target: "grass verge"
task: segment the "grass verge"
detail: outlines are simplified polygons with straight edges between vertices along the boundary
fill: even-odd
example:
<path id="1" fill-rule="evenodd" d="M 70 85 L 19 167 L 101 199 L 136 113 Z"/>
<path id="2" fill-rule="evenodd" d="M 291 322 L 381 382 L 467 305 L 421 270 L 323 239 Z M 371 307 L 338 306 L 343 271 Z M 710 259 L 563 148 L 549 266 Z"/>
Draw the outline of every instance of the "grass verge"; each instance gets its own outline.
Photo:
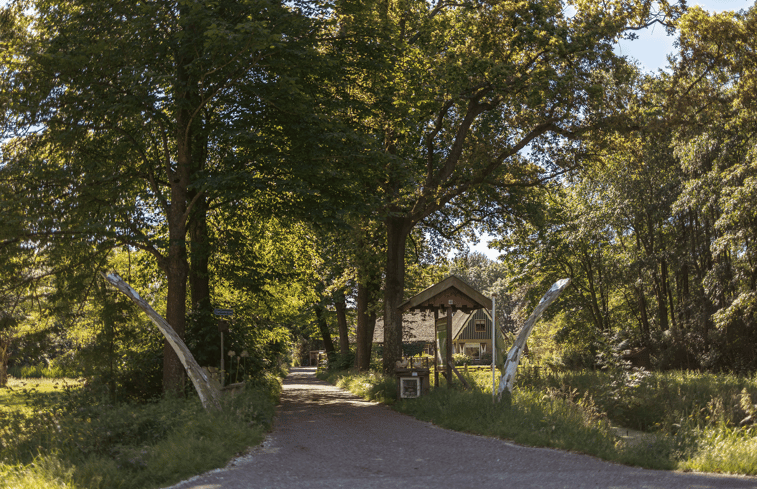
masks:
<path id="1" fill-rule="evenodd" d="M 320 372 L 319 377 L 365 398 L 391 404 L 395 410 L 449 429 L 510 440 L 524 445 L 550 447 L 588 454 L 610 461 L 653 469 L 672 469 L 752 475 L 757 474 L 757 434 L 752 428 L 738 428 L 734 421 L 756 408 L 750 401 L 754 379 L 688 373 L 642 373 L 600 373 L 592 372 L 542 375 L 526 372 L 520 377 L 512 398 L 493 404 L 491 393 L 491 372 L 473 372 L 464 375 L 474 388 L 468 391 L 440 386 L 421 398 L 397 401 L 395 379 L 380 374 L 344 372 Z M 610 419 L 646 428 L 649 432 L 638 442 L 627 442 L 615 435 L 610 426 Z M 657 417 L 650 417 L 648 411 L 656 412 Z"/>
<path id="2" fill-rule="evenodd" d="M 69 391 L 61 402 L 49 406 L 44 398 L 36 397 L 23 409 L 0 411 L 0 489 L 61 488 L 152 488 L 165 486 L 205 471 L 224 466 L 231 458 L 260 443 L 270 428 L 281 386 L 279 377 L 269 376 L 246 387 L 240 394 L 225 399 L 223 412 L 210 413 L 205 411 L 197 399 L 165 399 L 142 405 L 111 405 L 89 399 L 83 389 Z"/>

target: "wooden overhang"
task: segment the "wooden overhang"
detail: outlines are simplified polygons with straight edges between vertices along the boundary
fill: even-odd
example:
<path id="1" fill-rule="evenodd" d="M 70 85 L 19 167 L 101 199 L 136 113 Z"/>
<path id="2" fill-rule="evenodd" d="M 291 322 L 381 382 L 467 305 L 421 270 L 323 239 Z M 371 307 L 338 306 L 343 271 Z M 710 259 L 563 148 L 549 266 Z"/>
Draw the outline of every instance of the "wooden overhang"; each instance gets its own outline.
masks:
<path id="1" fill-rule="evenodd" d="M 478 309 L 492 309 L 492 301 L 456 276 L 450 276 L 444 280 L 426 289 L 399 306 L 399 310 L 403 313 L 410 310 L 434 310 L 445 309 L 449 307 L 466 312 L 471 312 Z"/>

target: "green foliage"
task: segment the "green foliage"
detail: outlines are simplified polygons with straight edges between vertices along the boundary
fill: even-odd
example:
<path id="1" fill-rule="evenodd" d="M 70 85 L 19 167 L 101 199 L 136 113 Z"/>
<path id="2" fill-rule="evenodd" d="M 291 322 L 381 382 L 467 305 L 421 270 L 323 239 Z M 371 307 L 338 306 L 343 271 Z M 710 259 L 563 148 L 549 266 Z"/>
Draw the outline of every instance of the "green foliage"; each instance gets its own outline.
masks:
<path id="1" fill-rule="evenodd" d="M 693 428 L 700 428 L 724 426 L 736 426 L 749 415 L 742 400 L 745 394 L 757 399 L 757 382 L 753 379 L 727 374 L 716 374 L 679 371 L 653 373 L 637 370 L 630 371 L 618 369 L 610 372 L 564 372 L 528 379 L 530 385 L 567 391 L 574 390 L 580 398 L 590 397 L 612 421 L 630 428 L 666 432 L 673 435 L 682 424 L 688 424 Z"/>
<path id="2" fill-rule="evenodd" d="M 472 360 L 469 356 L 462 353 L 456 353 L 452 355 L 452 357 L 453 361 L 456 366 L 466 366 L 471 364 Z"/>
<path id="3" fill-rule="evenodd" d="M 355 353 L 352 349 L 345 353 L 340 352 L 336 353 L 330 358 L 327 360 L 326 369 L 333 371 L 343 371 L 349 369 L 353 367 L 355 363 Z"/>
<path id="4" fill-rule="evenodd" d="M 112 405 L 92 397 L 93 393 L 85 389 L 68 391 L 61 402 L 51 403 L 32 394 L 28 398 L 32 411 L 17 410 L 0 412 L 0 472 L 5 475 L 0 482 L 1 488 L 34 487 L 55 487 L 56 482 L 66 487 L 87 488 L 115 487 L 130 488 L 161 487 L 198 473 L 222 466 L 234 455 L 261 441 L 265 432 L 270 429 L 281 387 L 280 378 L 268 375 L 259 378 L 234 397 L 223 398 L 223 412 L 207 413 L 196 399 L 166 399 L 143 405 L 124 404 Z"/>
<path id="5" fill-rule="evenodd" d="M 40 378 L 53 379 L 76 376 L 76 372 L 67 371 L 62 366 L 48 366 L 43 363 L 37 365 L 17 367 L 12 367 L 8 369 L 8 374 L 13 377 L 27 379 Z"/>
<path id="6" fill-rule="evenodd" d="M 698 435 L 698 449 L 694 455 L 680 464 L 680 468 L 684 470 L 752 475 L 757 475 L 757 466 L 754 455 L 757 450 L 757 434 L 753 429 L 747 430 L 740 430 L 708 428 Z"/>
<path id="7" fill-rule="evenodd" d="M 83 383 L 81 379 L 53 378 L 18 378 L 10 377 L 7 387 L 0 390 L 0 410 L 9 412 L 16 411 L 32 414 L 35 408 L 41 407 L 47 409 L 61 404 L 70 390 L 80 388 Z"/>

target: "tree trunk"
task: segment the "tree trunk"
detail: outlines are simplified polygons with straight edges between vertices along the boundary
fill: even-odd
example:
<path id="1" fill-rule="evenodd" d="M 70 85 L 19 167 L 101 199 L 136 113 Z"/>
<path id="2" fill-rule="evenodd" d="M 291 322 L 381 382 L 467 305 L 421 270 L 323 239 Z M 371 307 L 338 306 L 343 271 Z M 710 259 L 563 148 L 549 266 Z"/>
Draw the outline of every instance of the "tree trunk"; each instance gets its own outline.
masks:
<path id="1" fill-rule="evenodd" d="M 208 205 L 207 197 L 203 194 L 198 195 L 198 190 L 189 190 L 189 200 L 194 202 L 189 223 L 190 247 L 190 262 L 189 279 L 192 309 L 211 316 L 211 321 L 208 327 L 213 327 L 210 286 L 209 261 L 211 250 L 208 233 L 207 219 Z M 200 172 L 204 170 L 207 151 L 207 138 L 200 136 L 195 138 L 193 152 L 195 166 L 192 172 Z"/>
<path id="2" fill-rule="evenodd" d="M 7 384 L 7 375 L 8 353 L 10 342 L 9 340 L 4 338 L 0 337 L 0 387 L 5 387 Z"/>
<path id="3" fill-rule="evenodd" d="M 327 357 L 331 360 L 335 352 L 330 330 L 326 320 L 324 307 L 320 304 L 315 305 L 315 312 L 317 320 L 317 325 L 322 336 Z"/>
<path id="4" fill-rule="evenodd" d="M 350 351 L 348 328 L 346 314 L 346 307 L 344 293 L 340 291 L 335 295 L 335 305 L 338 325 L 340 346 L 340 354 L 345 355 Z"/>
<path id="5" fill-rule="evenodd" d="M 171 198 L 167 215 L 169 238 L 168 258 L 166 268 L 168 287 L 167 298 L 166 319 L 180 339 L 184 339 L 185 330 L 188 265 L 186 240 L 187 234 L 186 212 L 192 157 L 189 141 L 191 141 L 191 130 L 185 138 L 184 133 L 189 123 L 189 115 L 185 110 L 181 110 L 177 118 L 177 154 L 175 170 L 168 165 L 166 171 L 171 187 Z M 184 369 L 170 344 L 166 341 L 164 345 L 163 384 L 164 392 L 170 392 L 176 395 L 183 395 L 185 380 Z"/>
<path id="6" fill-rule="evenodd" d="M 634 290 L 637 295 L 639 312 L 640 313 L 641 327 L 643 334 L 645 344 L 649 344 L 650 336 L 650 328 L 649 321 L 647 313 L 647 306 L 643 288 L 641 285 L 634 287 Z"/>
<path id="7" fill-rule="evenodd" d="M 358 283 L 357 306 L 357 325 L 356 332 L 357 342 L 356 365 L 359 371 L 367 371 L 370 367 L 371 353 L 376 320 L 376 312 L 368 312 L 372 304 L 372 300 L 376 288 L 378 288 L 376 284 L 366 280 L 366 284 Z"/>
<path id="8" fill-rule="evenodd" d="M 387 258 L 384 299 L 384 330 L 383 369 L 385 373 L 393 373 L 396 361 L 402 358 L 402 315 L 398 308 L 403 301 L 404 293 L 405 264 L 404 259 L 407 236 L 412 228 L 410 221 L 406 218 L 398 217 L 389 217 L 386 221 L 387 243 Z"/>
<path id="9" fill-rule="evenodd" d="M 173 328 L 179 338 L 184 339 L 185 327 L 187 284 L 188 267 L 186 249 L 186 227 L 182 218 L 184 206 L 176 204 L 186 202 L 179 196 L 181 192 L 174 191 L 169 218 L 169 240 L 170 238 L 167 269 L 167 278 L 168 286 L 166 312 L 166 320 Z M 176 395 L 182 395 L 184 391 L 185 377 L 184 369 L 170 344 L 166 341 L 164 345 L 163 384 L 164 392 L 170 392 Z"/>
<path id="10" fill-rule="evenodd" d="M 193 349 L 198 361 L 205 362 L 204 365 L 218 365 L 221 355 L 218 349 L 217 342 L 211 340 L 219 337 L 216 320 L 213 314 L 213 307 L 211 301 L 209 261 L 211 250 L 208 234 L 207 221 L 207 202 L 204 196 L 200 196 L 195 199 L 195 203 L 189 223 L 190 248 L 189 273 L 189 284 L 191 300 L 191 318 L 193 323 L 191 331 L 196 337 Z"/>

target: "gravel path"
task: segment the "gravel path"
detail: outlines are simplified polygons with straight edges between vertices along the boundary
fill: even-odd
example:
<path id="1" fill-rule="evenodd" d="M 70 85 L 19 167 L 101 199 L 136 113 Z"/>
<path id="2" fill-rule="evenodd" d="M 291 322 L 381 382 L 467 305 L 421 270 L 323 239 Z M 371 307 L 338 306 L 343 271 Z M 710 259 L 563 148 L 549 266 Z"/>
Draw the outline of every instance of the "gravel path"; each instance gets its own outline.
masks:
<path id="1" fill-rule="evenodd" d="M 732 477 L 646 470 L 608 463 L 591 457 L 552 449 L 523 447 L 501 440 L 449 431 L 395 412 L 383 405 L 362 400 L 348 392 L 316 379 L 312 368 L 294 368 L 286 379 L 274 429 L 263 444 L 228 466 L 180 483 L 172 489 L 301 488 L 466 488 L 470 487 L 565 488 L 757 488 L 757 477 Z"/>

